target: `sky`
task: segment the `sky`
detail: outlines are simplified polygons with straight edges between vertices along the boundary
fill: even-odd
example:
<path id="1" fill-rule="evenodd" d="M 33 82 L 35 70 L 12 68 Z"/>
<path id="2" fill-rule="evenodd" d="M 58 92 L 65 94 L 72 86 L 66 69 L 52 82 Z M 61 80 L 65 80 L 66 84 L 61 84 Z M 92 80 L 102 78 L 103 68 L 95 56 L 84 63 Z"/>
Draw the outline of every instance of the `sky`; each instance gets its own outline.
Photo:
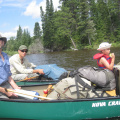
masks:
<path id="1" fill-rule="evenodd" d="M 35 22 L 39 22 L 40 26 L 41 26 L 40 10 L 40 6 L 42 6 L 42 7 L 45 12 L 46 6 L 46 0 L 0 0 L 0 33 L 3 37 L 7 37 L 8 40 L 11 37 L 16 37 L 17 32 L 19 25 L 21 26 L 22 30 L 27 29 L 30 33 L 31 36 L 33 36 L 33 32 L 35 24 Z M 59 5 L 59 0 L 53 0 L 54 10 L 57 10 Z"/>

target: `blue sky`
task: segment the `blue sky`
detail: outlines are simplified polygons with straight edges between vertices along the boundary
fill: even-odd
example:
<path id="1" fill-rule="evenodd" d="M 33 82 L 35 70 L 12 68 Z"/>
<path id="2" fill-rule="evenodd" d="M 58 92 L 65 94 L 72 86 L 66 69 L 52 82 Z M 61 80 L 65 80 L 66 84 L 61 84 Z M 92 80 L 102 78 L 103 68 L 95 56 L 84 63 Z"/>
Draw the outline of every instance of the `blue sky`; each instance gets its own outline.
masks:
<path id="1" fill-rule="evenodd" d="M 11 37 L 16 37 L 16 35 L 19 25 L 23 28 L 21 29 L 28 29 L 28 32 L 29 30 L 31 36 L 33 36 L 33 31 L 35 24 L 35 22 L 39 22 L 41 26 L 40 10 L 40 6 L 42 6 L 42 7 L 45 12 L 46 4 L 46 0 L 0 0 L 0 33 L 3 37 L 7 37 L 9 39 Z M 53 0 L 54 9 L 57 10 L 57 8 L 59 4 L 59 0 Z"/>

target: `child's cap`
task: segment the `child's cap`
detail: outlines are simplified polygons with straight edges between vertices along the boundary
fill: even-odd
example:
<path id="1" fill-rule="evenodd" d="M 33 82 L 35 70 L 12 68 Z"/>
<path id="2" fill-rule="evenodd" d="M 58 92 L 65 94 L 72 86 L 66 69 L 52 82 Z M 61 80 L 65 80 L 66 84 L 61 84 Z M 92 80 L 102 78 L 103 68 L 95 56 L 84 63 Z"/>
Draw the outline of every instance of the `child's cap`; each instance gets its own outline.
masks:
<path id="1" fill-rule="evenodd" d="M 103 50 L 111 47 L 111 43 L 110 45 L 108 42 L 104 42 L 100 44 L 98 49 L 96 50 L 101 51 Z"/>

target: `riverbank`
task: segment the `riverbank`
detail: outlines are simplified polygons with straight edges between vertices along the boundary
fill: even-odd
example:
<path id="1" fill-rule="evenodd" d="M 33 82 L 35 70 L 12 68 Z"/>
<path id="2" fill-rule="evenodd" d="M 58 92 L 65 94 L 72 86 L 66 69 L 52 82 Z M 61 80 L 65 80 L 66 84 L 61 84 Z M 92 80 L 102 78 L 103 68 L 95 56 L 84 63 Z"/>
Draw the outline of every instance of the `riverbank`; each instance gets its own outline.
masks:
<path id="1" fill-rule="evenodd" d="M 77 50 L 84 49 L 96 49 L 100 46 L 98 44 L 94 44 L 94 45 L 85 46 Z M 11 56 L 18 53 L 17 51 L 3 51 L 6 53 L 10 56 Z M 120 47 L 120 43 L 111 43 L 112 45 L 112 47 Z M 73 49 L 66 49 L 68 50 L 63 50 L 66 51 L 73 51 Z M 45 53 L 43 51 L 39 53 Z M 29 51 L 28 54 L 31 54 Z"/>
<path id="2" fill-rule="evenodd" d="M 18 53 L 17 51 L 2 51 L 8 54 L 7 55 L 11 56 Z"/>
<path id="3" fill-rule="evenodd" d="M 84 49 L 97 49 L 99 46 L 99 44 L 95 44 L 90 46 L 89 44 L 89 46 L 85 46 Z M 120 43 L 116 42 L 118 43 L 109 43 L 112 44 L 112 47 L 120 47 Z"/>

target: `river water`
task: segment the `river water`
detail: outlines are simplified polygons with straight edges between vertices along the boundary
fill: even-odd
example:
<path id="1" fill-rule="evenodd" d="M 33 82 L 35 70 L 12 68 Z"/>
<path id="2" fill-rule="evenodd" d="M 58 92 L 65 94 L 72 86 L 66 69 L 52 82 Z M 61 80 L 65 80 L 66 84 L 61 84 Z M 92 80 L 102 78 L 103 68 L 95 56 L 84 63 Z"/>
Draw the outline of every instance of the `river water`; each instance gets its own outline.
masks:
<path id="1" fill-rule="evenodd" d="M 97 53 L 99 51 L 95 50 L 80 50 L 78 51 L 72 51 L 56 52 L 48 53 L 34 54 L 28 55 L 26 56 L 29 61 L 37 65 L 38 67 L 38 65 L 51 64 L 56 64 L 60 67 L 62 67 L 69 71 L 75 70 L 79 68 L 80 67 L 84 66 L 89 65 L 97 67 L 97 63 L 96 60 L 93 60 L 93 55 Z M 115 63 L 116 65 L 119 61 L 120 63 L 120 48 L 111 48 L 111 53 L 115 52 Z M 112 120 L 120 120 L 120 118 L 111 118 L 113 119 L 109 119 Z M 1 120 L 13 120 L 11 119 L 0 119 Z M 14 119 L 17 120 L 19 119 Z M 106 118 L 105 120 L 107 120 Z"/>
<path id="2" fill-rule="evenodd" d="M 80 51 L 75 51 L 59 52 L 47 53 L 35 54 L 27 55 L 28 60 L 31 62 L 32 62 L 37 65 L 52 64 L 57 64 L 59 66 L 64 68 L 69 71 L 74 70 L 80 67 L 88 65 L 96 66 L 97 68 L 97 64 L 96 60 L 93 59 L 93 55 L 97 53 L 99 51 L 95 50 L 78 50 Z M 111 48 L 111 53 L 113 53 L 114 52 L 116 57 L 115 64 L 117 64 L 120 60 L 120 48 Z"/>

